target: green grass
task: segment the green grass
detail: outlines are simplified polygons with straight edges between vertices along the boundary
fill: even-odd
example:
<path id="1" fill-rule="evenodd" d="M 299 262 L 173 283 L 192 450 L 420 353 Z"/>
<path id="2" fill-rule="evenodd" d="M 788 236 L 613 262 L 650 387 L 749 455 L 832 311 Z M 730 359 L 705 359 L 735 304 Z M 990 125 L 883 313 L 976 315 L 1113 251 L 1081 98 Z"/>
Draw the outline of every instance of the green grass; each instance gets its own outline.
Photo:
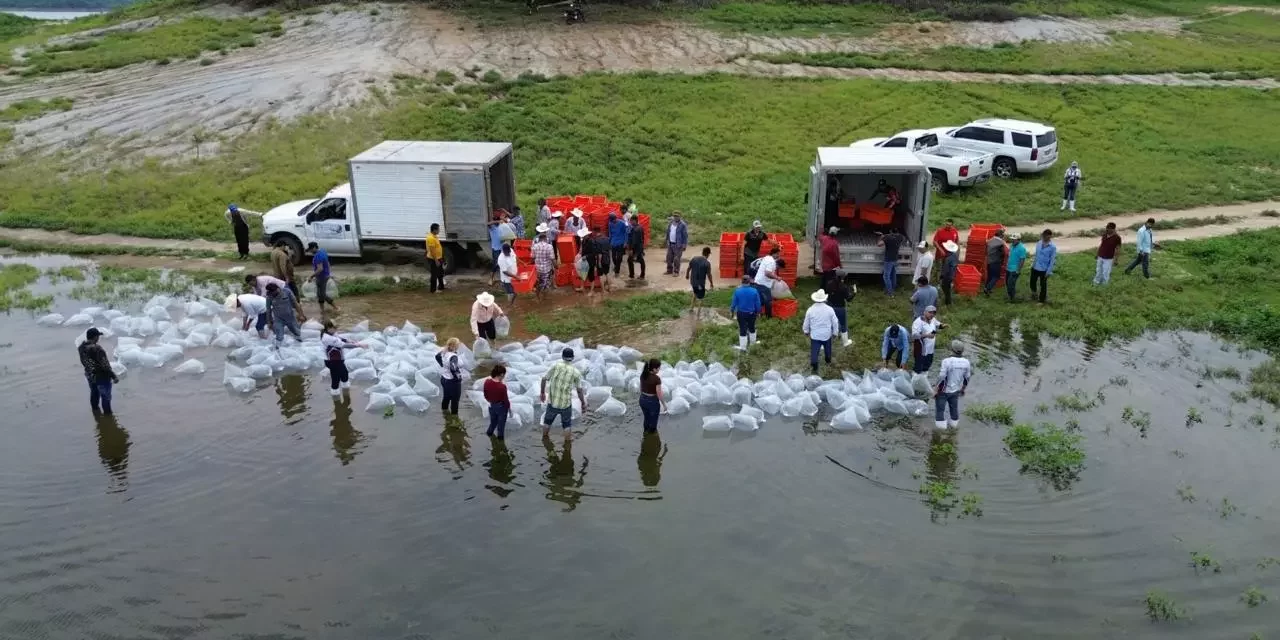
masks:
<path id="1" fill-rule="evenodd" d="M 1149 590 L 1144 600 L 1147 614 L 1152 621 L 1175 621 L 1189 617 L 1189 610 L 1185 607 L 1180 605 L 1168 594 L 1159 590 Z"/>
<path id="2" fill-rule="evenodd" d="M 11 103 L 6 107 L 0 110 L 0 122 L 14 122 L 39 117 L 48 113 L 66 111 L 70 110 L 75 102 L 71 98 L 56 97 L 47 100 L 31 99 L 22 100 Z"/>
<path id="3" fill-rule="evenodd" d="M 1280 407 L 1280 364 L 1275 359 L 1257 366 L 1249 375 L 1250 395 L 1255 398 L 1265 401 L 1276 407 Z"/>
<path id="4" fill-rule="evenodd" d="M 1268 596 L 1255 586 L 1251 586 L 1241 595 L 1240 600 L 1250 608 L 1256 607 L 1268 601 Z"/>
<path id="5" fill-rule="evenodd" d="M 754 218 L 763 220 L 768 228 L 795 233 L 803 230 L 809 166 L 818 146 L 847 144 L 855 139 L 916 126 L 956 123 L 991 114 L 1047 119 L 1058 127 L 1064 161 L 1077 158 L 1085 168 L 1098 167 L 1082 196 L 1097 215 L 1265 199 L 1280 191 L 1280 172 L 1271 140 L 1280 134 L 1277 95 L 1257 90 L 908 83 L 641 74 L 626 76 L 597 75 L 548 81 L 529 76 L 495 85 L 463 85 L 456 93 L 418 87 L 385 107 L 371 104 L 333 114 L 312 116 L 223 143 L 217 157 L 181 162 L 146 161 L 134 166 L 118 165 L 101 173 L 66 175 L 83 163 L 57 157 L 32 158 L 0 168 L 0 224 L 95 233 L 110 232 L 153 237 L 231 239 L 230 229 L 219 215 L 229 200 L 260 210 L 300 197 L 317 196 L 347 178 L 346 159 L 384 139 L 510 140 L 515 143 L 519 200 L 528 211 L 542 195 L 588 193 L 635 198 L 643 211 L 657 214 L 679 208 L 687 215 L 695 241 L 715 238 L 722 229 L 746 229 Z M 1060 176 L 1056 169 L 1040 177 L 996 182 L 934 200 L 931 221 L 953 216 L 959 223 L 998 220 L 1009 225 L 1059 219 Z M 734 105 L 732 117 L 724 117 L 724 105 Z"/>
<path id="6" fill-rule="evenodd" d="M 1019 424 L 1010 428 L 1003 439 L 1007 448 L 1022 464 L 1022 471 L 1041 476 L 1056 488 L 1064 489 L 1077 479 L 1084 465 L 1085 454 L 1081 446 L 1083 436 L 1070 433 L 1053 423 L 1042 423 L 1037 427 L 1027 424 Z"/>
<path id="7" fill-rule="evenodd" d="M 1185 217 L 1165 219 L 1157 219 L 1153 229 L 1157 231 L 1231 224 L 1244 218 L 1244 216 L 1217 215 L 1205 217 Z M 1096 228 L 1074 232 L 1067 237 L 1100 237 L 1104 232 L 1106 228 L 1101 226 Z M 1146 223 L 1134 223 L 1125 228 L 1134 232 Z"/>
<path id="8" fill-rule="evenodd" d="M 1079 74 L 1230 73 L 1245 77 L 1277 77 L 1280 73 L 1280 16 L 1256 11 L 1209 18 L 1189 25 L 1188 33 L 1179 36 L 1145 33 L 1126 33 L 1113 36 L 1113 42 L 1092 44 L 1043 42 L 1003 43 L 990 47 L 948 46 L 934 49 L 900 50 L 878 53 L 854 53 L 836 52 L 763 54 L 755 57 L 770 62 L 846 68 L 880 68 L 1022 74 Z"/>
<path id="9" fill-rule="evenodd" d="M 1004 402 L 996 402 L 992 403 L 976 403 L 968 404 L 964 410 L 965 415 L 980 422 L 1009 426 L 1014 423 L 1015 415 L 1015 409 L 1011 404 Z"/>
<path id="10" fill-rule="evenodd" d="M 8 265 L 0 265 L 0 312 L 7 313 L 15 309 L 24 309 L 34 311 L 46 309 L 52 304 L 52 296 L 37 296 L 27 290 L 27 286 L 36 281 L 41 275 L 40 270 L 32 266 L 24 264 L 12 264 Z"/>
<path id="11" fill-rule="evenodd" d="M 1206 551 L 1194 551 L 1189 553 L 1191 554 L 1191 566 L 1195 568 L 1198 573 L 1201 570 L 1210 571 L 1214 573 L 1220 573 L 1222 570 L 1221 564 Z"/>

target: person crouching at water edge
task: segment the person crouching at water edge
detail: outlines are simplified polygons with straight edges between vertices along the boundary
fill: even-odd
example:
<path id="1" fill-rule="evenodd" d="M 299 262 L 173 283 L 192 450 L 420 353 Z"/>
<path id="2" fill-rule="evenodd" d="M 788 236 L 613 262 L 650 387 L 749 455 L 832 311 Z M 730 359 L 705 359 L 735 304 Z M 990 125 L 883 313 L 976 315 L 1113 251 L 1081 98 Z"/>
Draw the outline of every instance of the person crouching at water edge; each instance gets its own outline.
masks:
<path id="1" fill-rule="evenodd" d="M 826 364 L 831 365 L 832 340 L 838 331 L 839 321 L 836 312 L 827 304 L 828 294 L 821 289 L 811 294 L 811 299 L 814 303 L 806 312 L 801 329 L 810 340 L 810 363 L 812 372 L 817 375 L 818 369 L 818 353 L 820 349 L 824 352 L 824 357 Z"/>
<path id="2" fill-rule="evenodd" d="M 958 427 L 959 415 L 959 398 L 965 394 L 971 376 L 972 366 L 968 359 L 963 357 L 964 345 L 958 341 L 952 341 L 950 348 L 952 356 L 944 359 L 941 365 L 941 372 L 935 395 L 935 426 L 940 429 Z M 949 420 L 944 421 L 944 409 L 949 415 Z"/>
<path id="3" fill-rule="evenodd" d="M 233 294 L 228 297 L 224 306 L 229 312 L 239 309 L 244 317 L 241 331 L 248 331 L 252 323 L 260 339 L 267 338 L 266 328 L 268 324 L 267 301 L 265 297 L 251 293 L 237 295 Z"/>
<path id="4" fill-rule="evenodd" d="M 94 415 L 112 415 L 112 385 L 120 381 L 113 371 L 105 351 L 98 342 L 102 332 L 95 327 L 91 327 L 86 331 L 84 341 L 77 345 L 78 353 L 90 391 L 90 404 Z"/>
<path id="5" fill-rule="evenodd" d="M 921 317 L 915 319 L 912 324 L 911 333 L 911 339 L 913 344 L 914 360 L 913 373 L 926 373 L 931 369 L 934 358 L 936 343 L 937 331 L 947 326 L 936 319 L 936 306 L 928 306 Z"/>
<path id="6" fill-rule="evenodd" d="M 506 317 L 505 312 L 496 304 L 494 296 L 485 291 L 476 295 L 476 300 L 472 306 L 470 318 L 471 328 L 474 336 L 493 342 L 496 338 L 496 317 Z"/>
<path id="7" fill-rule="evenodd" d="M 762 298 L 756 286 L 752 285 L 752 277 L 744 275 L 741 282 L 740 286 L 735 289 L 731 299 L 730 313 L 737 319 L 739 334 L 739 344 L 737 349 L 745 352 L 750 344 L 757 344 L 756 324 L 757 318 L 763 307 Z"/>
<path id="8" fill-rule="evenodd" d="M 365 344 L 352 341 L 337 335 L 336 325 L 330 320 L 325 320 L 322 332 L 321 343 L 325 351 L 325 364 L 330 374 L 331 396 L 340 396 L 340 389 L 344 390 L 349 389 L 349 373 L 345 364 L 344 350 L 358 347 L 365 348 Z"/>
<path id="9" fill-rule="evenodd" d="M 298 318 L 301 313 L 300 304 L 291 289 L 273 283 L 266 286 L 267 297 L 267 306 L 275 336 L 275 341 L 277 348 L 283 343 L 284 334 L 287 330 L 297 341 L 302 342 Z"/>

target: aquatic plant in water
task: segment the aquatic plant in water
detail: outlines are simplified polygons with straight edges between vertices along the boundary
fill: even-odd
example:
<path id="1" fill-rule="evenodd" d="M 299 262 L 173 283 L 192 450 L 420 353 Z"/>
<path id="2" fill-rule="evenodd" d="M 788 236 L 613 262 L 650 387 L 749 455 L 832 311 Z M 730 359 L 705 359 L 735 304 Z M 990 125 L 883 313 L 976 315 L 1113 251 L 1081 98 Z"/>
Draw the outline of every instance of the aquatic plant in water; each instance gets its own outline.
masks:
<path id="1" fill-rule="evenodd" d="M 1268 596 L 1255 586 L 1251 586 L 1241 595 L 1240 600 L 1246 604 L 1250 608 L 1256 607 L 1268 600 Z"/>
<path id="2" fill-rule="evenodd" d="M 1185 618 L 1189 618 L 1189 609 L 1180 605 L 1168 594 L 1159 590 L 1149 590 L 1146 595 L 1145 602 L 1147 614 L 1152 621 L 1174 621 Z"/>
<path id="3" fill-rule="evenodd" d="M 1225 496 L 1220 503 L 1220 516 L 1225 519 L 1238 512 L 1238 507 L 1227 498 Z"/>
<path id="4" fill-rule="evenodd" d="M 984 514 L 981 505 L 982 499 L 980 495 L 974 492 L 965 493 L 961 498 L 961 517 L 966 516 L 980 517 Z"/>
<path id="5" fill-rule="evenodd" d="M 935 517 L 939 513 L 946 513 L 956 506 L 957 502 L 954 485 L 948 482 L 928 480 L 921 485 L 919 492 L 923 497 L 924 502 L 929 505 Z"/>
<path id="6" fill-rule="evenodd" d="M 1194 407 L 1188 407 L 1186 415 L 1186 425 L 1188 428 L 1195 424 L 1203 423 L 1203 419 L 1202 415 L 1198 409 Z"/>
<path id="7" fill-rule="evenodd" d="M 1050 423 L 1042 423 L 1037 427 L 1027 424 L 1014 425 L 1005 435 L 1004 442 L 1010 452 L 1022 462 L 1022 471 L 1042 476 L 1058 489 L 1065 489 L 1077 478 L 1084 465 L 1085 454 L 1080 445 L 1083 439 L 1082 435 L 1069 433 L 1057 425 Z"/>
<path id="8" fill-rule="evenodd" d="M 1178 488 L 1177 491 L 1178 496 L 1185 502 L 1193 503 L 1197 500 L 1191 485 L 1185 485 Z"/>
<path id="9" fill-rule="evenodd" d="M 975 403 L 968 405 L 965 409 L 965 415 L 977 421 L 1008 426 L 1013 424 L 1015 417 L 1015 409 L 1011 404 L 1004 402 L 996 402 L 992 403 Z"/>
<path id="10" fill-rule="evenodd" d="M 1207 552 L 1193 551 L 1191 554 L 1191 565 L 1198 572 L 1201 570 L 1210 570 L 1214 573 L 1220 573 L 1222 569 L 1220 563 Z"/>

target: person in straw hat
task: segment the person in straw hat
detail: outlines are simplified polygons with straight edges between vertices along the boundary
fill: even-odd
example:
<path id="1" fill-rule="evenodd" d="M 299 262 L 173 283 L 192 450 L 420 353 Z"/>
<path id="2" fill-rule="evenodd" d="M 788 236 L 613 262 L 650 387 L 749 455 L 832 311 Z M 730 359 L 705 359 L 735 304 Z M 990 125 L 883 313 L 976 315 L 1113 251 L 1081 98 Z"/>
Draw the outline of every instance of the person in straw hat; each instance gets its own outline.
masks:
<path id="1" fill-rule="evenodd" d="M 547 223 L 538 224 L 535 230 L 537 234 L 532 245 L 531 253 L 537 276 L 537 281 L 535 291 L 535 298 L 541 300 L 544 296 L 546 290 L 554 285 L 556 264 L 554 248 L 548 241 L 547 235 L 549 228 Z"/>
<path id="2" fill-rule="evenodd" d="M 496 339 L 496 326 L 494 320 L 498 317 L 506 317 L 505 313 L 495 302 L 494 296 L 487 292 L 482 292 L 476 296 L 476 300 L 472 306 L 470 317 L 470 323 L 473 335 L 492 341 Z"/>
<path id="3" fill-rule="evenodd" d="M 935 395 L 935 426 L 940 429 L 957 427 L 959 418 L 959 398 L 964 395 L 971 377 L 972 366 L 968 359 L 963 357 L 964 344 L 955 339 L 950 346 L 952 356 L 943 360 Z M 949 420 L 944 421 L 944 408 L 949 414 Z"/>
<path id="4" fill-rule="evenodd" d="M 959 248 L 957 243 L 953 241 L 947 241 L 943 243 L 943 247 L 945 254 L 940 270 L 939 282 L 940 281 L 944 304 L 950 307 L 952 300 L 952 285 L 956 276 L 959 264 L 958 252 Z"/>
<path id="5" fill-rule="evenodd" d="M 811 370 L 815 375 L 818 371 L 818 353 L 820 349 L 824 352 L 825 363 L 831 364 L 832 340 L 839 328 L 839 321 L 836 313 L 827 303 L 828 295 L 824 290 L 817 290 L 810 296 L 813 303 L 806 312 L 803 322 L 802 329 L 810 341 L 810 360 Z"/>
<path id="6" fill-rule="evenodd" d="M 580 251 L 581 247 L 581 236 L 580 231 L 586 228 L 586 224 L 583 215 L 584 215 L 581 209 L 576 208 L 572 210 L 571 214 L 564 222 L 564 232 L 575 238 L 575 245 Z"/>
<path id="7" fill-rule="evenodd" d="M 557 241 L 561 231 L 561 227 L 563 219 L 563 212 L 556 211 L 552 213 L 547 225 L 547 238 L 552 246 L 554 256 L 558 262 L 560 257 L 558 252 L 559 250 Z"/>

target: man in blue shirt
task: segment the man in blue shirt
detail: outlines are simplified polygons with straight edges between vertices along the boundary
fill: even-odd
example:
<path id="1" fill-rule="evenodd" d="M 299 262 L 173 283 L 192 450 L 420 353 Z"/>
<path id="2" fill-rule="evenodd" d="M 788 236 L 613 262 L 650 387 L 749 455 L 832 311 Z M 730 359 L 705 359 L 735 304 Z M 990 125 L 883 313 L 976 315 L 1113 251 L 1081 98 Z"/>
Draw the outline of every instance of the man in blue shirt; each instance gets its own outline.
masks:
<path id="1" fill-rule="evenodd" d="M 614 276 L 619 278 L 621 264 L 626 251 L 628 236 L 628 224 L 617 214 L 612 212 L 609 214 L 608 231 L 610 246 L 610 252 Z"/>
<path id="2" fill-rule="evenodd" d="M 501 225 L 506 223 L 506 218 L 497 218 L 489 223 L 488 230 L 490 242 L 492 267 L 491 272 L 490 284 L 493 284 L 498 274 L 498 268 L 497 261 L 502 249 L 504 243 L 501 233 Z"/>
<path id="3" fill-rule="evenodd" d="M 1053 232 L 1046 228 L 1041 235 L 1041 240 L 1036 244 L 1030 281 L 1030 288 L 1033 294 L 1037 294 L 1037 284 L 1039 284 L 1039 291 L 1038 300 L 1040 304 L 1045 304 L 1047 300 L 1047 278 L 1051 275 L 1056 262 L 1057 248 L 1052 242 Z"/>
<path id="4" fill-rule="evenodd" d="M 1155 223 L 1154 218 L 1148 218 L 1147 222 L 1137 230 L 1137 254 L 1132 262 L 1125 270 L 1125 274 L 1129 274 L 1137 266 L 1141 263 L 1144 278 L 1150 279 L 1149 266 L 1151 253 L 1154 248 L 1160 247 L 1154 240 L 1153 232 Z"/>
<path id="5" fill-rule="evenodd" d="M 310 242 L 308 246 L 308 252 L 312 254 L 313 274 L 307 279 L 316 281 L 316 294 L 322 316 L 324 312 L 324 305 L 328 303 L 334 312 L 340 312 L 339 308 L 327 294 L 327 285 L 331 275 L 331 267 L 329 257 L 324 249 L 320 248 L 317 242 Z"/>
<path id="6" fill-rule="evenodd" d="M 894 324 L 886 328 L 883 334 L 882 341 L 881 356 L 886 367 L 890 366 L 891 362 L 896 360 L 896 366 L 901 367 L 906 365 L 908 354 L 908 331 L 900 325 Z"/>
<path id="7" fill-rule="evenodd" d="M 756 320 L 763 305 L 759 292 L 753 284 L 750 276 L 744 276 L 740 285 L 732 294 L 730 311 L 737 319 L 739 330 L 739 350 L 745 351 L 749 344 L 754 344 L 758 342 L 756 334 Z"/>
<path id="8" fill-rule="evenodd" d="M 679 211 L 673 211 L 671 215 L 666 234 L 667 249 L 666 262 L 666 275 L 679 276 L 682 254 L 688 243 L 688 228 Z"/>
<path id="9" fill-rule="evenodd" d="M 1021 235 L 1016 233 L 1010 236 L 1010 245 L 1005 273 L 1007 294 L 1010 302 L 1015 302 L 1016 292 L 1016 284 L 1023 265 L 1028 255 L 1026 247 L 1021 241 Z"/>

